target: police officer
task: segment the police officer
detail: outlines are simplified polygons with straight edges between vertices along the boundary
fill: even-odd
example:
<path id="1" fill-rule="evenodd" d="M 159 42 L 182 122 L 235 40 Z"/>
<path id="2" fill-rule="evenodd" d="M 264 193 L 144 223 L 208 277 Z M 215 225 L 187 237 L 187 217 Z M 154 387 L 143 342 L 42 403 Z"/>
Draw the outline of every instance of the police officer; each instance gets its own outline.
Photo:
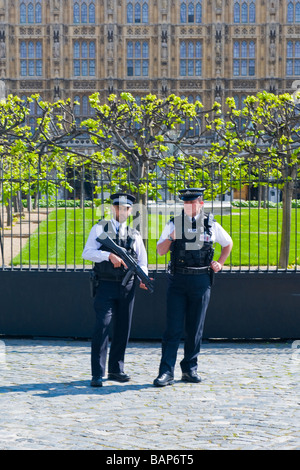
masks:
<path id="1" fill-rule="evenodd" d="M 94 271 L 98 286 L 97 285 L 94 301 L 94 307 L 96 314 L 96 324 L 92 338 L 91 351 L 92 387 L 101 387 L 105 372 L 109 338 L 109 327 L 113 317 L 113 332 L 109 355 L 108 368 L 108 379 L 120 382 L 126 382 L 131 379 L 124 371 L 124 358 L 130 332 L 133 309 L 134 305 L 136 280 L 133 276 L 126 285 L 122 287 L 122 281 L 126 273 L 127 266 L 121 258 L 105 249 L 96 239 L 105 231 L 118 245 L 126 249 L 129 254 L 136 259 L 143 271 L 148 275 L 147 262 L 147 254 L 140 233 L 126 224 L 127 219 L 132 211 L 132 207 L 135 201 L 135 197 L 124 192 L 111 195 L 113 217 L 109 220 L 100 220 L 91 230 L 82 255 L 84 259 L 94 261 Z M 146 289 L 144 284 L 140 282 L 140 287 Z"/>
<path id="2" fill-rule="evenodd" d="M 172 384 L 174 380 L 174 370 L 179 345 L 185 326 L 186 334 L 184 345 L 184 356 L 180 364 L 182 372 L 182 381 L 197 383 L 202 381 L 197 372 L 197 360 L 200 350 L 206 312 L 209 304 L 213 273 L 220 271 L 232 248 L 232 240 L 228 233 L 214 220 L 212 214 L 205 214 L 203 207 L 203 193 L 206 188 L 188 188 L 180 191 L 180 197 L 184 203 L 183 212 L 179 216 L 172 218 L 165 227 L 157 245 L 158 255 L 165 255 L 170 249 L 171 257 L 169 275 L 169 284 L 167 294 L 167 323 L 162 342 L 162 353 L 158 376 L 154 381 L 154 386 L 161 387 Z M 213 260 L 214 250 L 213 246 L 216 241 L 222 248 L 218 261 Z"/>

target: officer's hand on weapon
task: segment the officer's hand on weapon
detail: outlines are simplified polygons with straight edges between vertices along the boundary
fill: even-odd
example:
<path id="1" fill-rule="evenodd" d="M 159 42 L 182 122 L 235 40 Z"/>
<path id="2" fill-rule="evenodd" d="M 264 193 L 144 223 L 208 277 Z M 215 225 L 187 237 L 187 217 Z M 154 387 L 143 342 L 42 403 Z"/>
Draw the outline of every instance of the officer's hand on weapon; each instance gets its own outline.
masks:
<path id="1" fill-rule="evenodd" d="M 113 253 L 110 253 L 109 258 L 110 262 L 113 264 L 114 268 L 118 268 L 122 266 L 123 265 L 127 270 L 127 266 L 123 260 L 118 256 Z"/>
<path id="2" fill-rule="evenodd" d="M 148 290 L 147 286 L 142 282 L 141 281 L 139 286 L 141 289 Z M 152 281 L 155 279 L 151 278 L 149 279 Z"/>

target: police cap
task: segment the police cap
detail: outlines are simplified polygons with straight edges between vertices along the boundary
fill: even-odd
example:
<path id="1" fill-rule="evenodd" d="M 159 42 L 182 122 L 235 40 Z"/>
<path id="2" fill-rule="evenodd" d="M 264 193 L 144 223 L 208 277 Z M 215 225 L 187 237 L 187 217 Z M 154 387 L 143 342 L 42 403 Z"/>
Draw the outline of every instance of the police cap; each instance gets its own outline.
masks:
<path id="1" fill-rule="evenodd" d="M 136 199 L 133 195 L 125 193 L 116 193 L 110 196 L 113 205 L 121 205 L 129 207 L 131 207 L 134 203 Z"/>
<path id="2" fill-rule="evenodd" d="M 197 199 L 198 197 L 202 197 L 205 190 L 205 188 L 186 188 L 182 190 L 179 190 L 179 196 L 181 200 L 185 201 L 189 201 Z"/>

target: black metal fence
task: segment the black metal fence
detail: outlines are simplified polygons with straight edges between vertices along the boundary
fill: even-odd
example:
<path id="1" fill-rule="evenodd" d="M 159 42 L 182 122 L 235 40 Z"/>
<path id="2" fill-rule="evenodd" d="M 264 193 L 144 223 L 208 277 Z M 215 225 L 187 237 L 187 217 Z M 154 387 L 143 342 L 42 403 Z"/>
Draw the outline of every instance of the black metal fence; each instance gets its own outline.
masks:
<path id="1" fill-rule="evenodd" d="M 142 230 L 148 254 L 149 268 L 154 271 L 166 271 L 169 257 L 157 255 L 156 245 L 165 224 L 171 216 L 183 209 L 176 190 L 185 185 L 204 186 L 208 188 L 205 194 L 205 211 L 214 213 L 216 219 L 233 238 L 234 247 L 223 271 L 287 271 L 300 272 L 300 224 L 299 220 L 300 202 L 300 189 L 299 178 L 295 178 L 290 222 L 283 220 L 282 197 L 282 181 L 257 170 L 249 179 L 244 177 L 238 181 L 233 177 L 223 176 L 221 171 L 216 178 L 215 172 L 202 173 L 202 179 L 182 173 L 170 182 L 170 175 L 155 168 L 137 185 L 128 169 L 107 169 L 70 165 L 59 172 L 50 168 L 42 172 L 32 167 L 18 171 L 5 169 L 2 163 L 0 175 L 0 214 L 1 270 L 36 270 L 65 271 L 88 270 L 93 264 L 82 259 L 82 252 L 91 228 L 101 217 L 110 217 L 110 206 L 108 202 L 110 193 L 121 189 L 136 192 L 138 204 L 129 222 Z M 279 262 L 282 227 L 283 223 L 289 223 L 291 230 L 288 266 L 282 267 Z M 216 258 L 220 249 L 217 245 Z M 208 174 L 215 175 L 209 179 Z"/>

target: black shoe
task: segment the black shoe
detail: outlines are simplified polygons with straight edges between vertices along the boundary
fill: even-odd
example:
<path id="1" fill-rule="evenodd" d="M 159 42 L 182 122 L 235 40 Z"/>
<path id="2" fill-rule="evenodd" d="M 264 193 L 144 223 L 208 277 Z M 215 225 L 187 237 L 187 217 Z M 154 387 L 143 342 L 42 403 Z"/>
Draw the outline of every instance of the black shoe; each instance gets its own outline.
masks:
<path id="1" fill-rule="evenodd" d="M 102 378 L 100 377 L 92 377 L 91 384 L 90 382 L 91 387 L 102 387 Z"/>
<path id="2" fill-rule="evenodd" d="M 111 380 L 119 382 L 128 382 L 130 380 L 130 376 L 129 376 L 123 372 L 119 372 L 121 373 L 108 373 L 108 380 Z"/>
<path id="3" fill-rule="evenodd" d="M 187 382 L 195 383 L 199 383 L 201 382 L 201 378 L 198 375 L 196 371 L 190 371 L 192 372 L 188 372 L 182 373 L 182 381 Z"/>
<path id="4" fill-rule="evenodd" d="M 170 385 L 174 383 L 174 378 L 172 374 L 168 372 L 160 374 L 154 381 L 153 384 L 157 387 L 163 387 L 167 385 Z"/>

